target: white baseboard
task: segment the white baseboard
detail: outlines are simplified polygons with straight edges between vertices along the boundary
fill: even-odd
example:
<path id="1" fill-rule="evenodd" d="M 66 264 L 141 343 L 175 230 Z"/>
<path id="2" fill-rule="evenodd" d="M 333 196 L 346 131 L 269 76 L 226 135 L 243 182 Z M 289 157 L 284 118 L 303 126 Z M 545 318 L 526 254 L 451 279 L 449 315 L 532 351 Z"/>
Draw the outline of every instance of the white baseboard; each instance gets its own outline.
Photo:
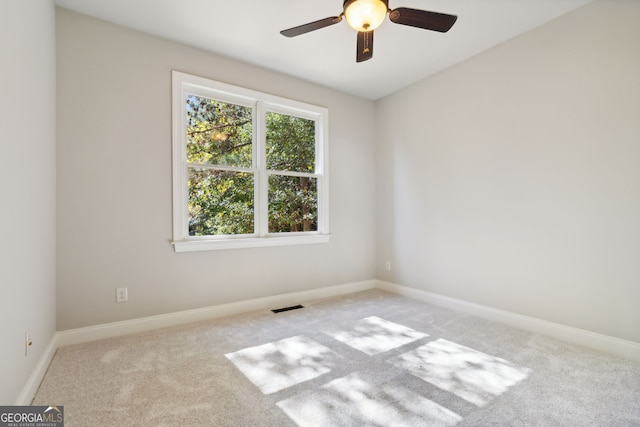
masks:
<path id="1" fill-rule="evenodd" d="M 342 295 L 375 288 L 375 280 L 364 281 L 309 290 L 208 307 L 136 319 L 56 332 L 44 352 L 15 402 L 16 405 L 30 405 L 41 382 L 44 377 L 57 349 L 62 346 L 77 344 L 96 340 L 196 322 L 208 319 L 258 310 L 278 308 L 284 306 L 302 303 L 313 300 Z"/>
<path id="2" fill-rule="evenodd" d="M 514 327 L 549 336 L 571 343 L 622 356 L 629 359 L 640 361 L 640 344 L 633 342 L 534 318 L 404 286 L 377 280 L 358 282 L 237 302 L 178 312 L 57 332 L 48 345 L 16 401 L 16 405 L 30 405 L 58 347 L 190 323 L 225 316 L 258 310 L 270 309 L 377 288 L 425 302 L 459 311 L 507 324 Z"/>
<path id="3" fill-rule="evenodd" d="M 273 296 L 177 312 L 135 319 L 61 331 L 57 333 L 57 347 L 82 343 L 107 338 L 196 322 L 209 319 L 252 311 L 277 308 L 313 300 L 331 297 L 375 288 L 375 280 L 364 281 L 327 287 L 311 290 Z"/>
<path id="4" fill-rule="evenodd" d="M 556 323 L 543 320 L 453 298 L 413 288 L 382 281 L 376 279 L 376 288 L 412 298 L 421 301 L 506 324 L 521 329 L 559 339 L 563 341 L 628 358 L 640 362 L 640 343 L 630 341 Z"/>
<path id="5" fill-rule="evenodd" d="M 19 395 L 16 400 L 15 405 L 22 406 L 29 406 L 31 403 L 39 387 L 41 382 L 45 375 L 58 347 L 57 342 L 57 332 L 51 339 Z"/>

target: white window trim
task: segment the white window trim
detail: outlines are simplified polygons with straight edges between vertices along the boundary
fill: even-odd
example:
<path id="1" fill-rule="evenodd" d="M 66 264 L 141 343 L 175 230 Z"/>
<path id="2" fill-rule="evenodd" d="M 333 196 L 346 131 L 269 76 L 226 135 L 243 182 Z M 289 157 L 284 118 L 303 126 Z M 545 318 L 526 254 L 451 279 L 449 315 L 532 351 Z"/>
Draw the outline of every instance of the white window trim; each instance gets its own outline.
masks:
<path id="1" fill-rule="evenodd" d="M 328 109 L 214 81 L 172 70 L 172 126 L 173 130 L 172 145 L 173 169 L 173 244 L 175 252 L 187 252 L 207 250 L 249 248 L 290 245 L 325 243 L 329 242 L 328 136 Z M 318 231 L 293 233 L 268 233 L 267 220 L 267 202 L 268 185 L 266 179 L 262 179 L 256 187 L 255 202 L 255 217 L 258 222 L 258 234 L 225 236 L 188 236 L 188 214 L 187 205 L 188 197 L 185 129 L 186 125 L 186 115 L 184 109 L 184 100 L 187 93 L 204 96 L 242 105 L 255 107 L 254 120 L 266 110 L 289 114 L 318 121 L 316 140 L 318 141 L 316 152 L 316 173 L 312 175 L 318 179 Z M 256 179 L 259 173 L 266 177 L 268 173 L 264 162 L 265 148 L 263 144 L 254 144 L 253 167 L 256 171 Z M 264 120 L 260 120 L 261 126 L 256 126 L 257 138 L 264 138 Z M 261 150 L 256 152 L 259 145 Z"/>

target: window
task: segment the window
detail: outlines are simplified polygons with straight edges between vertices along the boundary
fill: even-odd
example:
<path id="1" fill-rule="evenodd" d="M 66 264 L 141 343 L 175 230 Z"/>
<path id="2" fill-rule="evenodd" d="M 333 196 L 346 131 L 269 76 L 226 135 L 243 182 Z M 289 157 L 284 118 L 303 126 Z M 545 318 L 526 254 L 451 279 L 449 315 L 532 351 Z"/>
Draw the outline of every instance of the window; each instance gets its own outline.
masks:
<path id="1" fill-rule="evenodd" d="M 327 109 L 224 84 L 174 71 L 173 76 L 173 181 L 174 247 L 177 252 L 231 248 L 328 242 L 329 237 L 328 222 Z"/>

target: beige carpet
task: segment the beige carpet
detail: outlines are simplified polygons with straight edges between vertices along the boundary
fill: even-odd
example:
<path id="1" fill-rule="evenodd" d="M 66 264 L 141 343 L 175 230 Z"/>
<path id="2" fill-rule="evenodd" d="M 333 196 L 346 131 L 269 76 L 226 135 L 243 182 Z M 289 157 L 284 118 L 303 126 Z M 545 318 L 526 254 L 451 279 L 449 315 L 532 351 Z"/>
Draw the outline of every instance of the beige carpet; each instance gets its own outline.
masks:
<path id="1" fill-rule="evenodd" d="M 640 364 L 377 290 L 340 297 L 304 303 L 305 308 L 276 314 L 266 310 L 161 330 L 59 348 L 33 402 L 38 405 L 65 405 L 65 426 L 495 426 L 640 426 Z"/>

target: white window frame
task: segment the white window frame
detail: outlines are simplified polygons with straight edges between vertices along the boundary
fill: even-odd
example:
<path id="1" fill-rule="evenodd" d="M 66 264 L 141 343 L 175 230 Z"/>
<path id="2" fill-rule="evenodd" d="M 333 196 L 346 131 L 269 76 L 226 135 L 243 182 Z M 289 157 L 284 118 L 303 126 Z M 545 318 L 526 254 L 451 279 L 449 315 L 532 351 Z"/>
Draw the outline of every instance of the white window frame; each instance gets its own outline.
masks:
<path id="1" fill-rule="evenodd" d="M 172 71 L 172 125 L 173 129 L 172 146 L 173 168 L 173 244 L 175 252 L 188 252 L 195 251 L 322 243 L 329 243 L 328 128 L 328 109 L 259 92 L 176 71 Z M 254 108 L 254 136 L 252 168 L 230 168 L 234 170 L 244 169 L 254 174 L 255 183 L 254 192 L 254 234 L 210 236 L 190 236 L 188 232 L 188 171 L 186 155 L 186 112 L 185 101 L 187 93 Z M 266 134 L 265 119 L 266 112 L 281 113 L 316 121 L 316 130 L 315 171 L 311 174 L 283 171 L 287 175 L 296 175 L 309 176 L 317 179 L 318 231 L 309 232 L 268 233 L 268 176 L 278 171 L 269 171 L 266 167 Z"/>

